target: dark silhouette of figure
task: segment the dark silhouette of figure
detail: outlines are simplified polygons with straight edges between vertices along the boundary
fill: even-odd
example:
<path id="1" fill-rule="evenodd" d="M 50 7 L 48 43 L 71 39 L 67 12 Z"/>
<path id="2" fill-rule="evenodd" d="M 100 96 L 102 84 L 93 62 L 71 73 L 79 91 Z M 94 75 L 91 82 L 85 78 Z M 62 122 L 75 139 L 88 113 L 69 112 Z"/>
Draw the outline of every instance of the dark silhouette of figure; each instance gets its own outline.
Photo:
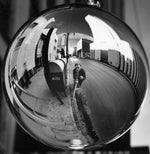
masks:
<path id="1" fill-rule="evenodd" d="M 26 63 L 24 63 L 24 72 L 23 76 L 24 80 L 24 87 L 28 88 L 30 83 L 31 83 L 30 79 L 27 68 Z"/>
<path id="2" fill-rule="evenodd" d="M 65 58 L 65 52 L 63 48 L 61 48 L 61 58 Z"/>
<path id="3" fill-rule="evenodd" d="M 82 66 L 81 65 L 77 63 L 75 65 L 75 69 L 74 67 L 73 72 L 74 83 L 76 84 L 77 82 L 77 87 L 79 88 L 82 84 L 82 83 L 86 78 L 86 74 L 84 69 L 80 67 Z"/>

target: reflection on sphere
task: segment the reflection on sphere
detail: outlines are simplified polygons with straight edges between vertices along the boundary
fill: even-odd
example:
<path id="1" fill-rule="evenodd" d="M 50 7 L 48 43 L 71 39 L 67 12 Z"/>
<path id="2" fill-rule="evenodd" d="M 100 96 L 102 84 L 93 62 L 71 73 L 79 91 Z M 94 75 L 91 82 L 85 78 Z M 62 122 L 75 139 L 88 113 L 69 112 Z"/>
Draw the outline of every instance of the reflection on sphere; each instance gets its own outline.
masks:
<path id="1" fill-rule="evenodd" d="M 147 85 L 149 76 L 147 60 L 143 49 L 137 38 L 129 28 L 117 18 L 97 8 L 89 6 L 83 6 L 69 5 L 69 6 L 47 11 L 25 25 L 19 31 L 13 41 L 8 51 L 5 62 L 4 75 L 5 87 L 6 95 L 9 99 L 9 107 L 19 123 L 27 132 L 38 140 L 47 145 L 65 149 L 75 149 L 90 148 L 103 145 L 113 141 L 125 133 L 130 127 L 136 118 L 147 91 Z"/>

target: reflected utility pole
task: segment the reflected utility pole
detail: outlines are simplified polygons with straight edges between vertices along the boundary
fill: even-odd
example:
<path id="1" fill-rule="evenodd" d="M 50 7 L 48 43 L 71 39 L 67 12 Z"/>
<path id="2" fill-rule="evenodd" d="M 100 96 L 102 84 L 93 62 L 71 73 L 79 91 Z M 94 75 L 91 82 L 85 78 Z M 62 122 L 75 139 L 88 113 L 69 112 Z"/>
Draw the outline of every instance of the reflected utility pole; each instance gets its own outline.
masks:
<path id="1" fill-rule="evenodd" d="M 69 31 L 66 35 L 66 56 L 67 62 L 68 64 L 69 54 L 68 46 L 69 36 Z"/>

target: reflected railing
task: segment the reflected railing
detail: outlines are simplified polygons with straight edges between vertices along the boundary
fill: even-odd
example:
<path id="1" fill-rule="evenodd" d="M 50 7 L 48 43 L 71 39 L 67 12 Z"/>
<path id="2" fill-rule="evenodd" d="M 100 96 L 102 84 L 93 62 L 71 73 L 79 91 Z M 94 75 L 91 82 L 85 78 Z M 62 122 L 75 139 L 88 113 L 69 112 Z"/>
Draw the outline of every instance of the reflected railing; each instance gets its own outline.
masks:
<path id="1" fill-rule="evenodd" d="M 43 104 L 47 104 L 46 108 L 48 108 L 48 106 L 53 100 L 51 99 L 38 97 L 30 93 L 25 90 L 19 85 L 15 79 L 14 79 L 10 82 L 12 82 L 13 90 L 14 90 L 17 97 L 19 101 L 17 103 L 21 110 L 25 112 L 25 114 L 30 115 L 36 120 L 41 121 L 43 123 L 54 125 L 60 125 L 60 126 L 65 123 L 61 122 L 58 123 L 48 118 L 48 114 L 45 114 L 45 113 L 38 110 L 37 111 L 38 105 L 41 106 L 42 109 L 43 105 Z M 77 107 L 74 102 L 75 98 L 72 103 L 71 103 L 73 115 L 75 119 L 74 119 L 76 124 L 77 124 L 78 129 L 80 129 L 80 122 L 82 122 L 82 121 L 79 117 L 75 117 L 79 114 L 78 111 Z M 26 99 L 28 99 L 28 101 L 21 98 L 21 95 L 25 95 Z M 32 105 L 28 103 L 29 101 L 32 102 Z"/>
<path id="2" fill-rule="evenodd" d="M 33 115 L 34 117 L 49 123 L 50 122 L 47 116 L 44 112 L 45 111 L 40 110 L 40 106 L 41 107 L 41 109 L 44 104 L 46 108 L 46 104 L 48 107 L 48 104 L 53 100 L 46 98 L 41 98 L 34 95 L 30 93 L 25 90 L 13 79 L 12 82 L 13 90 L 14 90 L 16 95 L 19 100 L 18 104 L 22 110 L 25 110 L 26 113 L 29 113 Z M 19 105 L 19 103 L 20 103 L 22 104 Z"/>

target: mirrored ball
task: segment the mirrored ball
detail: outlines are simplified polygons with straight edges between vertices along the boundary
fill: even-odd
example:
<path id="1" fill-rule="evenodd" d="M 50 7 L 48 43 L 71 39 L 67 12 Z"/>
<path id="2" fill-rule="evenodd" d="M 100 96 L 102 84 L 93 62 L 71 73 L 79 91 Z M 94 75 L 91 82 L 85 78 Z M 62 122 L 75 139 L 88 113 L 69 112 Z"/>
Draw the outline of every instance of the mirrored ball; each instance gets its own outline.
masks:
<path id="1" fill-rule="evenodd" d="M 148 90 L 149 74 L 148 64 L 145 52 L 139 40 L 128 26 L 117 18 L 101 9 L 95 7 L 83 5 L 68 5 L 45 11 L 39 16 L 29 21 L 18 31 L 13 40 L 11 45 L 8 50 L 5 60 L 4 73 L 4 88 L 7 99 L 12 112 L 19 124 L 32 136 L 46 145 L 52 146 L 63 149 L 86 149 L 105 145 L 115 140 L 124 134 L 130 127 L 135 120 L 139 113 L 141 106 L 145 99 L 146 94 Z"/>

